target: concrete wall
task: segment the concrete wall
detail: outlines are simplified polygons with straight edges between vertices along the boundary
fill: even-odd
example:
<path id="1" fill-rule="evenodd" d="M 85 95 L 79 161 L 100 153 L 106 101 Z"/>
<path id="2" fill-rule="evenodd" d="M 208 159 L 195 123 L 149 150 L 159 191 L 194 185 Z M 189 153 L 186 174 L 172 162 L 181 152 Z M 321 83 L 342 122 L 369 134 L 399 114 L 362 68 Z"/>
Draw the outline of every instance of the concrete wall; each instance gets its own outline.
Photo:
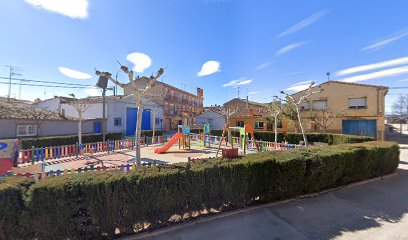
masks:
<path id="1" fill-rule="evenodd" d="M 377 120 L 377 138 L 381 141 L 384 137 L 384 127 L 385 97 L 387 90 L 382 88 L 355 84 L 348 84 L 332 82 L 326 82 L 328 83 L 321 84 L 322 92 L 309 96 L 306 102 L 309 102 L 310 109 L 301 111 L 302 122 L 306 131 L 316 131 L 313 129 L 315 124 L 313 120 L 313 116 L 316 112 L 312 110 L 313 101 L 320 100 L 327 100 L 327 107 L 328 111 L 333 113 L 333 115 L 341 111 L 344 113 L 335 119 L 332 125 L 328 128 L 328 132 L 337 133 L 342 133 L 342 120 L 369 120 L 373 119 Z M 349 98 L 366 98 L 366 103 L 367 107 L 363 109 L 349 109 Z M 291 95 L 297 100 L 302 94 L 302 92 Z M 318 90 L 315 86 L 312 91 L 316 91 Z"/>
<path id="2" fill-rule="evenodd" d="M 209 123 L 209 119 L 212 119 L 213 125 L 212 123 L 212 127 L 210 124 L 210 128 L 214 130 L 223 130 L 224 126 L 226 121 L 224 116 L 218 113 L 210 111 L 207 111 L 197 116 L 196 123 L 199 124 L 205 124 Z"/>
<path id="3" fill-rule="evenodd" d="M 87 109 L 83 114 L 83 119 L 102 119 L 103 115 L 103 104 L 101 103 L 95 103 L 90 106 Z M 65 104 L 61 104 L 61 109 L 65 110 L 65 115 L 73 117 L 78 118 L 78 113 L 76 109 L 72 106 L 68 104 L 64 103 Z M 108 107 L 108 104 L 105 104 L 107 110 Z"/>
<path id="4" fill-rule="evenodd" d="M 49 136 L 72 135 L 77 134 L 78 130 L 78 121 L 45 121 L 41 123 L 39 134 L 40 133 L 39 137 Z M 13 138 L 17 138 L 17 125 L 36 124 L 35 121 L 25 120 L 0 119 L 0 139 Z M 84 134 L 89 133 L 93 133 L 93 125 L 94 121 L 83 121 L 82 124 L 82 133 Z"/>

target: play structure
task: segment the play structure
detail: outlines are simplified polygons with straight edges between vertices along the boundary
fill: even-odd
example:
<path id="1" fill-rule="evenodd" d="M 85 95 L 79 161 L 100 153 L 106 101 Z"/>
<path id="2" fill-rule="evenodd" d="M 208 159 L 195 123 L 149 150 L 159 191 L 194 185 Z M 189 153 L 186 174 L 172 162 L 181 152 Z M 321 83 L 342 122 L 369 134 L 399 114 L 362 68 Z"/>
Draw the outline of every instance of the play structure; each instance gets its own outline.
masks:
<path id="1" fill-rule="evenodd" d="M 183 124 L 178 126 L 178 131 L 165 145 L 154 150 L 155 153 L 160 154 L 167 151 L 177 142 L 179 143 L 179 149 L 184 149 L 191 150 L 191 130 L 198 130 L 199 134 L 199 146 L 204 147 L 210 147 L 210 125 L 208 124 L 192 126 L 189 125 L 189 116 L 186 112 L 183 115 Z"/>
<path id="2" fill-rule="evenodd" d="M 254 131 L 251 125 L 246 125 L 243 127 L 230 127 L 228 123 L 226 123 L 224 127 L 217 151 L 216 156 L 217 157 L 223 143 L 228 147 L 228 143 L 230 143 L 231 147 L 230 149 L 223 149 L 222 152 L 222 157 L 225 158 L 225 157 L 230 158 L 237 157 L 238 155 L 238 148 L 234 148 L 234 141 L 241 144 L 241 149 L 243 149 L 243 153 L 246 154 L 246 149 L 248 148 L 250 141 L 259 152 L 259 147 L 257 142 L 254 137 Z M 234 132 L 239 132 L 239 140 L 233 137 L 232 134 Z M 227 137 L 226 135 L 227 132 Z"/>
<path id="3" fill-rule="evenodd" d="M 11 139 L 7 140 L 0 140 L 0 175 L 6 175 L 8 170 L 12 170 L 13 167 L 17 167 L 18 160 L 19 154 L 19 143 L 17 139 Z"/>

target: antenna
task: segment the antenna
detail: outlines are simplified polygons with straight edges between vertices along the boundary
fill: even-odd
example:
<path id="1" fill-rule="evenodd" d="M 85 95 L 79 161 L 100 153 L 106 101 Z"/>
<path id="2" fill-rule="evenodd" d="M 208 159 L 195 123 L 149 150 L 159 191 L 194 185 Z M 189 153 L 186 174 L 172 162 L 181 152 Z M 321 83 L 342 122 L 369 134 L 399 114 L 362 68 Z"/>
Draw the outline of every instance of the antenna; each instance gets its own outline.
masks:
<path id="1" fill-rule="evenodd" d="M 330 81 L 330 74 L 332 73 L 328 72 L 326 73 L 327 77 L 327 80 Z"/>
<path id="2" fill-rule="evenodd" d="M 240 97 L 240 87 L 238 85 L 237 89 L 238 93 L 238 100 Z"/>

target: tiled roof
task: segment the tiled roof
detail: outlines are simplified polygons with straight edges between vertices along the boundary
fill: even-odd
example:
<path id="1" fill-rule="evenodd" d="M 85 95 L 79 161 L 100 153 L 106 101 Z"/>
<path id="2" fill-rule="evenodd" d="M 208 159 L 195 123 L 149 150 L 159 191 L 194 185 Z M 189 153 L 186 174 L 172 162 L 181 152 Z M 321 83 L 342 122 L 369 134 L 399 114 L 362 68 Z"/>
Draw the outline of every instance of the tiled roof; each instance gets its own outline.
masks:
<path id="1" fill-rule="evenodd" d="M 57 112 L 41 109 L 39 109 L 31 107 L 25 107 L 17 106 L 13 104 L 0 103 L 0 119 L 12 119 L 35 120 L 62 120 L 60 121 L 69 120 L 75 120 L 77 119 L 72 117 L 66 116 L 62 116 Z"/>

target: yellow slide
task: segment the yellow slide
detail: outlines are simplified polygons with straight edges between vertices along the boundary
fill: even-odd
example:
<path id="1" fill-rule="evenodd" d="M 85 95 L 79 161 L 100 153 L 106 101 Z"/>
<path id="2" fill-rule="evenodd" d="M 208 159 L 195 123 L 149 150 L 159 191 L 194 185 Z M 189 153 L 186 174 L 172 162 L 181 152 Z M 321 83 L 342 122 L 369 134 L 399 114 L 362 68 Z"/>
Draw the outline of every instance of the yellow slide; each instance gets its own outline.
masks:
<path id="1" fill-rule="evenodd" d="M 170 147 L 174 145 L 183 135 L 182 133 L 178 133 L 176 134 L 163 146 L 159 148 L 156 148 L 154 152 L 158 154 L 160 154 L 167 151 Z"/>

